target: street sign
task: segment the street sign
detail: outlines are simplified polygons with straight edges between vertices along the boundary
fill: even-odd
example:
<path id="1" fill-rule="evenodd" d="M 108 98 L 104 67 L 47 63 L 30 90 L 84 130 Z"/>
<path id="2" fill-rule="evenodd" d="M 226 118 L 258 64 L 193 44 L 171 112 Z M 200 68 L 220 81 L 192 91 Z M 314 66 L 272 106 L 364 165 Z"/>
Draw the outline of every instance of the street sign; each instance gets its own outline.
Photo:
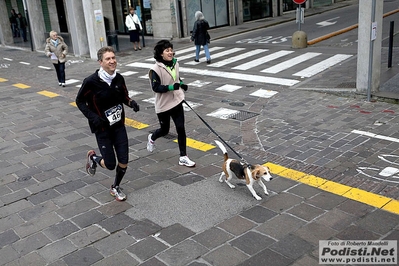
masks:
<path id="1" fill-rule="evenodd" d="M 293 0 L 293 2 L 299 5 L 303 4 L 307 1 L 305 0 Z"/>

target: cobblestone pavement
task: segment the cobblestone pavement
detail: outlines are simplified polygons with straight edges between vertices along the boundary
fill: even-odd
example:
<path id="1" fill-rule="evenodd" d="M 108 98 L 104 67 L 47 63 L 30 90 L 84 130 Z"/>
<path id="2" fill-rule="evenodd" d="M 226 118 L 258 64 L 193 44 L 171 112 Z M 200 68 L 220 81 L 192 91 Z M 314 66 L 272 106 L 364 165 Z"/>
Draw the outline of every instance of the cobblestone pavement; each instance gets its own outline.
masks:
<path id="1" fill-rule="evenodd" d="M 245 90 L 255 90 L 259 84 L 234 83 L 246 88 L 229 95 L 214 89 L 225 82 L 213 77 L 209 86 L 200 88 L 189 87 L 187 101 L 203 104 L 195 110 L 244 158 L 253 163 L 267 163 L 272 170 L 274 179 L 267 184 L 270 196 L 262 195 L 259 186 L 253 187 L 264 199 L 256 201 L 245 186 L 239 182 L 235 190 L 217 181 L 221 171 L 222 155 L 218 149 L 203 150 L 188 148 L 189 155 L 197 164 L 194 169 L 177 165 L 178 156 L 173 126 L 169 138 L 157 140 L 157 150 L 149 155 L 146 149 L 147 134 L 158 127 L 152 104 L 143 100 L 151 97 L 147 79 L 141 77 L 145 71 L 125 77 L 129 87 L 142 93 L 135 96 L 141 107 L 140 112 L 127 111 L 128 118 L 149 126 L 142 128 L 128 127 L 130 162 L 122 186 L 129 200 L 117 203 L 109 194 L 114 172 L 99 169 L 94 177 L 89 177 L 84 170 L 86 151 L 97 146 L 84 117 L 73 104 L 80 81 L 94 71 L 99 63 L 83 58 L 71 58 L 67 67 L 67 78 L 71 83 L 64 88 L 56 86 L 54 69 L 37 68 L 50 65 L 42 53 L 0 47 L 1 57 L 0 81 L 2 126 L 0 130 L 0 265 L 166 265 L 170 266 L 187 265 L 287 265 L 304 266 L 319 265 L 319 240 L 399 240 L 399 184 L 394 172 L 399 162 L 398 105 L 384 101 L 366 102 L 363 95 L 350 94 L 341 95 L 338 84 L 351 82 L 356 59 L 290 88 L 273 86 L 267 88 L 279 93 L 268 99 L 250 96 Z M 186 111 L 187 137 L 210 145 L 217 139 L 192 111 Z M 148 39 L 148 44 L 140 53 L 121 49 L 118 72 L 136 71 L 127 65 L 151 56 L 154 40 Z M 204 115 L 220 107 L 231 108 L 236 103 L 243 103 L 241 110 L 256 115 L 249 119 L 220 119 Z M 395 91 L 398 75 L 392 74 L 381 85 Z M 190 44 L 187 39 L 175 42 L 177 50 Z M 185 75 L 186 83 L 196 81 L 195 77 Z M 337 93 L 322 92 L 326 89 L 337 88 Z"/>

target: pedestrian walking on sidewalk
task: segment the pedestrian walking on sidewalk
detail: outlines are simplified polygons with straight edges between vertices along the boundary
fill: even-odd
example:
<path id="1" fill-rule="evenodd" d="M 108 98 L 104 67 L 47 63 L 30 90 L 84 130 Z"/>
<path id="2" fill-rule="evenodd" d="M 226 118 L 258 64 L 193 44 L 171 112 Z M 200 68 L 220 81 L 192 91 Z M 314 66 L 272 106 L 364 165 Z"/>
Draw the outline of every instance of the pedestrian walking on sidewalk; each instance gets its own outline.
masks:
<path id="1" fill-rule="evenodd" d="M 19 30 L 20 34 L 21 32 L 21 37 L 22 37 L 24 42 L 28 41 L 27 40 L 27 21 L 25 17 L 23 17 L 21 13 L 18 13 L 17 22 L 17 26 Z"/>
<path id="2" fill-rule="evenodd" d="M 186 142 L 185 119 L 184 115 L 183 102 L 185 98 L 185 92 L 189 88 L 181 80 L 179 74 L 179 64 L 174 57 L 173 44 L 166 40 L 161 40 L 156 45 L 154 49 L 154 57 L 156 61 L 152 68 L 149 71 L 150 84 L 155 96 L 155 110 L 161 127 L 153 133 L 148 135 L 147 150 L 151 153 L 155 148 L 155 141 L 159 138 L 168 134 L 170 127 L 170 120 L 172 119 L 175 125 L 178 136 L 178 145 L 180 153 L 179 164 L 189 167 L 194 167 L 195 163 L 187 157 L 186 146 Z"/>
<path id="3" fill-rule="evenodd" d="M 58 81 L 58 85 L 65 87 L 65 68 L 66 56 L 68 53 L 68 47 L 61 36 L 58 36 L 58 33 L 55 31 L 50 31 L 49 35 L 50 37 L 46 39 L 45 52 L 46 56 L 50 57 L 56 71 Z"/>
<path id="4" fill-rule="evenodd" d="M 133 7 L 129 7 L 129 13 L 126 17 L 125 22 L 125 24 L 129 31 L 130 38 L 130 42 L 132 42 L 134 50 L 137 51 L 137 49 L 141 50 L 142 49 L 140 45 L 139 33 L 142 29 L 142 26 L 140 21 Z"/>
<path id="5" fill-rule="evenodd" d="M 97 165 L 105 169 L 112 170 L 116 169 L 116 173 L 113 185 L 111 187 L 110 194 L 115 197 L 117 201 L 122 201 L 126 200 L 126 196 L 120 188 L 120 184 L 126 172 L 128 164 L 128 139 L 125 124 L 125 112 L 123 104 L 133 109 L 134 113 L 139 111 L 139 106 L 134 100 L 129 97 L 125 81 L 123 76 L 116 72 L 117 62 L 114 49 L 109 46 L 98 49 L 97 56 L 101 68 L 97 70 L 90 77 L 85 78 L 76 98 L 76 104 L 80 110 L 88 120 L 91 132 L 95 134 L 99 150 L 102 155 L 97 155 L 94 150 L 89 150 L 87 154 L 86 171 L 90 176 L 94 176 L 96 171 Z"/>
<path id="6" fill-rule="evenodd" d="M 13 35 L 14 39 L 16 37 L 20 37 L 20 36 L 17 25 L 17 15 L 15 11 L 15 9 L 11 9 L 11 17 L 10 15 L 9 20 L 10 22 Z"/>
<path id="7" fill-rule="evenodd" d="M 196 47 L 196 53 L 194 61 L 199 63 L 199 55 L 201 47 L 202 46 L 204 50 L 207 62 L 209 65 L 211 62 L 211 58 L 208 45 L 210 42 L 210 36 L 208 32 L 209 27 L 209 23 L 205 20 L 203 13 L 200 11 L 195 12 L 195 17 L 196 21 L 195 21 L 190 41 L 194 41 L 194 43 Z"/>

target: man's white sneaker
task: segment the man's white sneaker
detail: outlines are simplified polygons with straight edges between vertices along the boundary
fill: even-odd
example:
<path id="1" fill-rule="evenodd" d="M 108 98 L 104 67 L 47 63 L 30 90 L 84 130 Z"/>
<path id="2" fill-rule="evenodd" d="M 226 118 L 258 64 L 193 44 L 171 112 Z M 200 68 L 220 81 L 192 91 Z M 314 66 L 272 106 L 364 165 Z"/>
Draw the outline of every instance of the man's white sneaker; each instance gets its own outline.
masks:
<path id="1" fill-rule="evenodd" d="M 127 196 L 123 193 L 119 186 L 115 187 L 112 187 L 111 185 L 110 194 L 118 201 L 122 201 L 126 200 Z"/>
<path id="2" fill-rule="evenodd" d="M 155 148 L 155 143 L 151 138 L 152 134 L 149 134 L 148 136 L 147 149 L 149 152 L 153 152 Z"/>
<path id="3" fill-rule="evenodd" d="M 183 165 L 189 167 L 193 167 L 195 166 L 195 162 L 191 161 L 188 157 L 189 156 L 181 156 L 179 159 L 179 165 Z"/>

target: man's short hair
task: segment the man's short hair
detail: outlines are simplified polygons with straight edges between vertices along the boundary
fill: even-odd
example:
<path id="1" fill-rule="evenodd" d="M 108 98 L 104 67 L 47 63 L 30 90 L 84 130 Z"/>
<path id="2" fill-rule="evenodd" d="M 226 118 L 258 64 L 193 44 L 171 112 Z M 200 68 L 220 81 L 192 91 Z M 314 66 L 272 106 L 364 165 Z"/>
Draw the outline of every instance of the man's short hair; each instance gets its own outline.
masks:
<path id="1" fill-rule="evenodd" d="M 103 54 L 107 52 L 111 52 L 115 54 L 115 52 L 112 46 L 106 46 L 101 48 L 100 48 L 97 53 L 97 57 L 98 61 L 102 61 L 103 57 Z"/>

